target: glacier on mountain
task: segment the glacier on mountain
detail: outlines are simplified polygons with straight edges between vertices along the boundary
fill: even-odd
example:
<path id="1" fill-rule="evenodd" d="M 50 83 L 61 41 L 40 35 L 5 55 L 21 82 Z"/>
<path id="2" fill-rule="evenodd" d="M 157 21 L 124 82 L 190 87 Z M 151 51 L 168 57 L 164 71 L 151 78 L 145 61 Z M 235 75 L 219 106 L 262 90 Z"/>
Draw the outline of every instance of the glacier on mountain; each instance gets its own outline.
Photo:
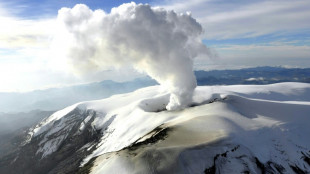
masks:
<path id="1" fill-rule="evenodd" d="M 78 103 L 57 112 L 44 120 L 31 131 L 31 141 L 36 138 L 40 140 L 37 151 L 43 159 L 57 151 L 68 137 L 70 131 L 77 130 L 73 135 L 78 135 L 84 129 L 86 124 L 90 124 L 93 129 L 101 133 L 98 142 L 86 144 L 82 148 L 93 149 L 80 163 L 80 167 L 88 165 L 92 159 L 91 173 L 240 173 L 244 172 L 257 173 L 291 173 L 301 171 L 306 173 L 310 171 L 310 136 L 310 84 L 300 83 L 280 83 L 268 85 L 200 86 L 196 88 L 191 106 L 179 111 L 169 111 L 165 109 L 169 101 L 169 92 L 158 86 L 147 87 L 131 93 L 116 95 L 106 99 Z M 76 119 L 82 120 L 75 126 Z M 77 125 L 79 129 L 72 129 Z"/>

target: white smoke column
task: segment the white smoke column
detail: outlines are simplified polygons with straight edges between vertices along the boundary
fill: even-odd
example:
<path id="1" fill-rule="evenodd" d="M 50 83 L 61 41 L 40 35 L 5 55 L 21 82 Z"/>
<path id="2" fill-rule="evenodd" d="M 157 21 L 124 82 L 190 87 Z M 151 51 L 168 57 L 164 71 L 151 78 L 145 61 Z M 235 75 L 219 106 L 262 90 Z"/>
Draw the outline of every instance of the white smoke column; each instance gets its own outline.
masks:
<path id="1" fill-rule="evenodd" d="M 129 3 L 112 9 L 111 13 L 107 14 L 102 10 L 97 10 L 93 11 L 85 5 L 79 4 L 72 8 L 63 8 L 59 10 L 57 18 L 62 27 L 58 34 L 58 52 L 69 59 L 69 63 L 73 65 L 73 70 L 77 73 L 94 69 L 104 70 L 113 67 L 119 67 L 131 65 L 139 71 L 145 72 L 159 83 L 167 88 L 171 94 L 169 103 L 166 109 L 171 110 L 181 109 L 187 106 L 192 100 L 192 94 L 196 86 L 196 80 L 193 71 L 193 59 L 199 54 L 208 54 L 208 50 L 202 42 L 199 37 L 202 32 L 202 28 L 200 24 L 188 14 L 178 14 L 173 11 L 167 11 L 161 8 L 153 8 L 148 5 Z"/>

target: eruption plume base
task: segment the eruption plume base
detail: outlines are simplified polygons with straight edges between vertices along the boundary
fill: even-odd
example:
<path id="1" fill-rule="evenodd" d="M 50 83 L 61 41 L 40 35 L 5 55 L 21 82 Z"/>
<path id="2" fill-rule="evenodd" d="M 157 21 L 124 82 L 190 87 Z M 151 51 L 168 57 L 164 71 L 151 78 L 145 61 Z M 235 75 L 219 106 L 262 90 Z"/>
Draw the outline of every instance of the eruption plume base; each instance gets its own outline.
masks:
<path id="1" fill-rule="evenodd" d="M 209 51 L 199 38 L 202 32 L 202 28 L 200 24 L 188 14 L 178 14 L 173 11 L 168 11 L 161 8 L 151 7 L 149 5 L 137 4 L 132 2 L 112 9 L 110 14 L 108 14 L 102 10 L 91 10 L 85 5 L 79 4 L 72 8 L 63 8 L 58 11 L 58 21 L 60 25 L 60 31 L 56 37 L 55 42 L 59 49 L 58 51 L 66 58 L 72 67 L 73 71 L 78 73 L 85 72 L 95 69 L 101 70 L 113 67 L 121 67 L 131 65 L 137 70 L 145 72 L 151 77 L 166 87 L 171 92 L 170 101 L 166 108 L 169 110 L 176 110 L 186 107 L 191 101 L 193 91 L 196 86 L 196 80 L 193 71 L 193 59 L 199 54 L 208 54 Z"/>

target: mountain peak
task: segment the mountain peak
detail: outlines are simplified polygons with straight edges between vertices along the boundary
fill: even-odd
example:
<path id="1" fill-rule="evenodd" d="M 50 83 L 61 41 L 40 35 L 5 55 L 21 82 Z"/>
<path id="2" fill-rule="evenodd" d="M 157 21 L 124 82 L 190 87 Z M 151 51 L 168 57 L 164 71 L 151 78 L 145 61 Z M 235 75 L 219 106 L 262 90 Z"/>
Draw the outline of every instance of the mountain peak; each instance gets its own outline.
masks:
<path id="1" fill-rule="evenodd" d="M 51 174 L 61 170 L 79 172 L 90 168 L 91 173 L 135 173 L 139 171 L 143 173 L 240 173 L 244 172 L 253 173 L 290 173 L 298 171 L 306 172 L 310 171 L 308 160 L 310 156 L 310 137 L 304 132 L 310 132 L 309 124 L 310 102 L 310 85 L 302 83 L 282 83 L 270 85 L 203 86 L 196 87 L 191 106 L 180 111 L 166 111 L 165 107 L 169 100 L 169 93 L 158 86 L 147 87 L 131 93 L 118 95 L 102 100 L 84 102 L 73 105 L 57 112 L 44 120 L 30 131 L 31 138 L 27 144 L 21 147 L 18 157 L 8 167 L 15 166 L 19 163 L 25 163 L 25 159 L 35 166 L 30 168 L 11 169 L 17 171 L 24 171 L 25 173 L 50 171 Z"/>

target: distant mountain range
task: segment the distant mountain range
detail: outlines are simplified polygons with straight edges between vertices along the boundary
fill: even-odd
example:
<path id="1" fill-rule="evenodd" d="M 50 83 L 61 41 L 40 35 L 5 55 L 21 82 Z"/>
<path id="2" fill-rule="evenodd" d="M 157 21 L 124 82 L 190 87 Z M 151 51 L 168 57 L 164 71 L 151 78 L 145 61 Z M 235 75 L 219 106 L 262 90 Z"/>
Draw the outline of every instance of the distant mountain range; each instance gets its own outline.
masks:
<path id="1" fill-rule="evenodd" d="M 105 98 L 115 94 L 131 92 L 137 89 L 148 86 L 156 85 L 158 83 L 148 77 L 145 77 L 126 82 L 105 81 L 81 85 L 67 87 L 46 89 L 47 90 L 37 90 L 25 93 L 0 93 L 0 112 L 26 112 L 37 109 L 49 111 L 52 110 L 57 110 L 81 101 L 93 100 Z M 208 85 L 222 85 L 245 84 L 267 84 L 283 82 L 301 82 L 310 83 L 310 68 L 304 69 L 295 68 L 269 67 L 255 67 L 257 68 L 252 68 L 236 70 L 224 70 L 202 71 L 194 71 L 197 78 L 197 83 L 199 86 Z"/>
<path id="2" fill-rule="evenodd" d="M 136 79 L 132 81 L 126 82 L 116 82 L 109 80 L 87 84 L 58 88 L 52 88 L 44 90 L 36 90 L 31 92 L 21 93 L 0 93 L 0 112 L 25 112 L 39 109 L 48 111 L 61 109 L 67 106 L 81 101 L 94 100 L 105 98 L 115 94 L 131 92 L 142 87 L 150 86 L 158 84 L 155 81 L 148 78 L 141 79 Z"/>
<path id="3" fill-rule="evenodd" d="M 272 67 L 254 67 L 256 68 L 251 68 L 235 70 L 224 70 L 202 71 L 196 71 L 195 73 L 197 80 L 198 86 L 209 85 L 225 85 L 246 84 L 268 84 L 284 82 L 299 82 L 310 83 L 310 68 L 300 69 L 302 68 L 294 68 Z"/>

